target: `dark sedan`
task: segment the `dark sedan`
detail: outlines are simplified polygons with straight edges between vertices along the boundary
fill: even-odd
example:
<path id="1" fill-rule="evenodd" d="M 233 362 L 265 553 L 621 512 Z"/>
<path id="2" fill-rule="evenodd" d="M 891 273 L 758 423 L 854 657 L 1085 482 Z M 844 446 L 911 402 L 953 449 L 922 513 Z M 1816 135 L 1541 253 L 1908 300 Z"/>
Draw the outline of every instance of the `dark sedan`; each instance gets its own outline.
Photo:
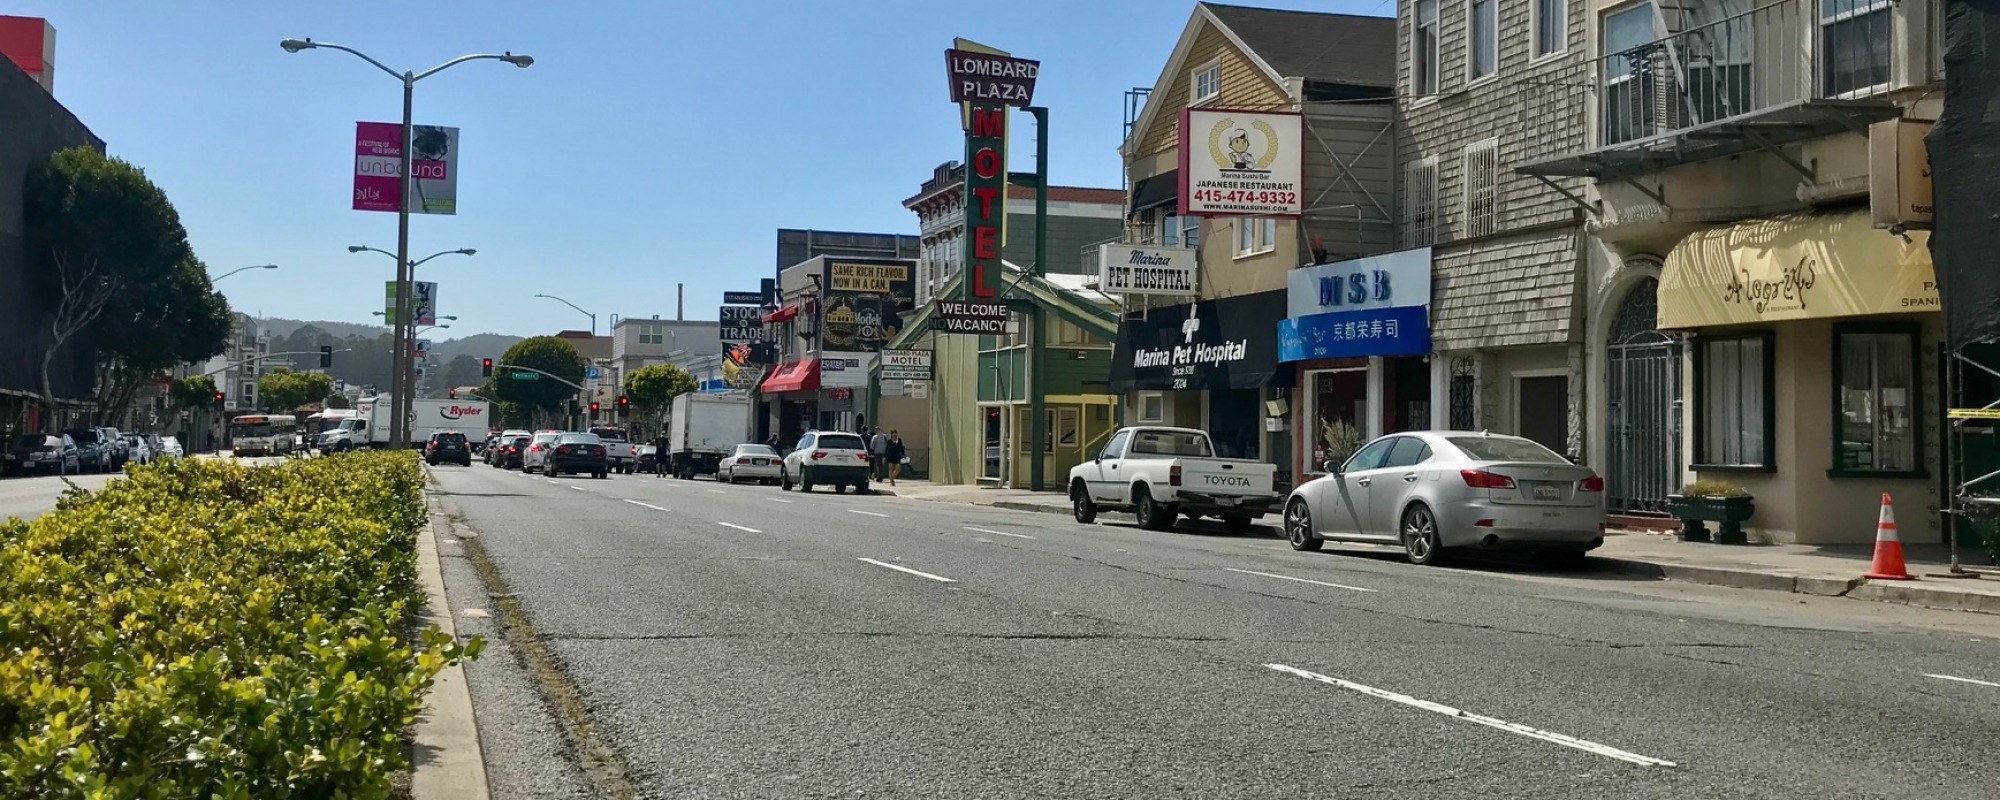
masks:
<path id="1" fill-rule="evenodd" d="M 30 474 L 48 474 L 63 475 L 81 472 L 82 468 L 78 454 L 78 448 L 65 435 L 25 434 L 13 441 L 5 454 L 4 468 L 0 473 L 20 472 Z"/>
<path id="2" fill-rule="evenodd" d="M 543 470 L 546 475 L 556 476 L 566 474 L 590 474 L 600 479 L 608 477 L 610 468 L 607 450 L 601 439 L 594 434 L 582 433 L 572 433 L 559 435 L 553 442 Z"/>
<path id="3" fill-rule="evenodd" d="M 522 469 L 526 451 L 533 438 L 529 436 L 516 436 L 502 445 L 504 451 L 496 456 L 496 465 L 504 469 Z"/>

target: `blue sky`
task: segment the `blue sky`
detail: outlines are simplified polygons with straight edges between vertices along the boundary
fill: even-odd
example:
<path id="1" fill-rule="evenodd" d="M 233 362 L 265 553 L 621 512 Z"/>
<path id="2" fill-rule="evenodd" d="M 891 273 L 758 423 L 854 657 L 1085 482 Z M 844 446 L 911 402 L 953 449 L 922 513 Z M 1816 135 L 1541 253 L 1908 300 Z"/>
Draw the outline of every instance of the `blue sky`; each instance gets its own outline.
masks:
<path id="1" fill-rule="evenodd" d="M 125 0 L 13 0 L 5 13 L 49 18 L 57 30 L 56 95 L 120 156 L 144 168 L 177 204 L 198 253 L 215 272 L 273 262 L 282 269 L 241 273 L 218 284 L 239 310 L 271 316 L 365 322 L 379 306 L 392 259 L 345 251 L 351 243 L 395 249 L 395 216 L 349 210 L 354 122 L 398 120 L 400 84 L 357 58 L 327 49 L 288 55 L 276 45 L 282 37 L 306 37 L 353 46 L 398 69 L 422 70 L 460 54 L 509 50 L 535 56 L 532 69 L 485 61 L 460 65 L 418 84 L 415 121 L 462 128 L 458 216 L 413 217 L 413 255 L 472 246 L 475 257 L 447 256 L 427 264 L 419 278 L 438 281 L 440 311 L 461 317 L 448 334 L 487 332 L 529 335 L 585 326 L 585 316 L 535 293 L 557 294 L 597 314 L 602 333 L 611 316 L 673 316 L 676 283 L 686 283 L 688 318 L 714 319 L 721 291 L 753 289 L 774 267 L 774 230 L 781 227 L 915 233 L 916 217 L 899 205 L 938 164 L 959 157 L 963 142 L 944 82 L 942 51 L 960 35 L 1043 62 L 1036 100 L 1052 109 L 1051 169 L 1058 184 L 1118 187 L 1122 92 L 1154 82 L 1194 4 L 1158 0 L 1017 0 L 1008 4 L 926 0 L 654 2 L 382 2 L 298 3 Z M 1350 13 L 1392 14 L 1389 0 L 1278 1 L 1256 5 Z M 1023 119 L 1016 129 L 1017 168 L 1032 168 L 1032 127 Z"/>

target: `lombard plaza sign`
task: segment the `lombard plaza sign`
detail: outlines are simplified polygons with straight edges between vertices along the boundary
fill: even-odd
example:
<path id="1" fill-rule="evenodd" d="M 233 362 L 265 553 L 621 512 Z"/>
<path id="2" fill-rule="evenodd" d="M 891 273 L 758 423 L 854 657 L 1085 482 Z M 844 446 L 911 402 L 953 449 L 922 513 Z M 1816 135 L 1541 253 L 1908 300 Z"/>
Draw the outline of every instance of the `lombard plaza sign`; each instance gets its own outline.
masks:
<path id="1" fill-rule="evenodd" d="M 1005 212 L 1008 108 L 1029 105 L 1039 70 L 1038 62 L 1016 58 L 960 38 L 946 54 L 951 101 L 962 104 L 966 130 L 965 239 L 965 299 L 996 298 L 1002 273 L 1001 258 Z"/>

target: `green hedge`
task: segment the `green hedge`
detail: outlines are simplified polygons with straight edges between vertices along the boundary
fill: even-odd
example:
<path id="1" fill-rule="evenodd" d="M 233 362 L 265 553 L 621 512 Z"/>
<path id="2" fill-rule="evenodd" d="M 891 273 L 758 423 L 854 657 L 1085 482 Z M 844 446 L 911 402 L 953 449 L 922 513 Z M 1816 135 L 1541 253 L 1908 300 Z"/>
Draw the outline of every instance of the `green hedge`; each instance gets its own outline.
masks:
<path id="1" fill-rule="evenodd" d="M 0 525 L 0 797 L 264 798 L 381 797 L 390 794 L 392 778 L 406 768 L 402 734 L 414 721 L 435 673 L 448 663 L 478 654 L 477 640 L 460 646 L 433 627 L 411 642 L 411 616 L 423 601 L 416 585 L 415 543 L 425 519 L 421 470 L 413 453 L 356 453 L 255 469 L 217 461 L 183 460 L 136 468 L 96 493 L 73 492 L 41 519 Z"/>

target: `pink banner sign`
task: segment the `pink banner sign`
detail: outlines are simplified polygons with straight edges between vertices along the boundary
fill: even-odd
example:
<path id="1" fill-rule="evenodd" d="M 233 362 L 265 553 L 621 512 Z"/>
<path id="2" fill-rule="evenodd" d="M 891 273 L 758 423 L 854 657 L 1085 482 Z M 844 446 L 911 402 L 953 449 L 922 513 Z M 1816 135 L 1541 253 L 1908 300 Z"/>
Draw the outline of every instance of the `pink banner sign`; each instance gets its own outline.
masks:
<path id="1" fill-rule="evenodd" d="M 397 123 L 358 122 L 356 128 L 355 165 L 352 206 L 354 210 L 396 212 L 400 205 L 404 184 L 400 176 L 402 141 L 401 125 Z M 458 128 L 420 125 L 413 127 L 414 155 L 411 168 L 415 176 L 417 200 L 408 207 L 411 213 L 436 214 L 455 214 Z"/>

